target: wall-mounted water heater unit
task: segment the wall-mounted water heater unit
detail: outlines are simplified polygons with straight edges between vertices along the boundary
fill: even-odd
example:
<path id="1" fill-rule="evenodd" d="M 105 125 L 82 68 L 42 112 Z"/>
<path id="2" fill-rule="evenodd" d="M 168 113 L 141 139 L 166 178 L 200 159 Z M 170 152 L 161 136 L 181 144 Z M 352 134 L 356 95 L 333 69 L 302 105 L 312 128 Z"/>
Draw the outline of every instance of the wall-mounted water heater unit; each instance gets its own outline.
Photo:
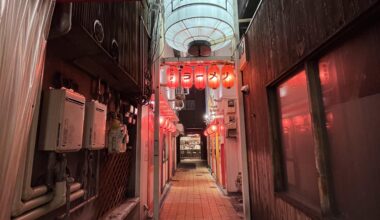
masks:
<path id="1" fill-rule="evenodd" d="M 61 88 L 63 89 L 51 89 L 44 95 L 39 141 L 39 147 L 41 150 L 61 152 L 72 152 L 80 150 L 82 146 L 84 120 L 85 106 L 85 97 L 69 89 Z"/>
<path id="2" fill-rule="evenodd" d="M 105 148 L 105 142 L 106 124 L 107 110 L 107 106 L 98 102 L 93 100 L 94 101 L 86 102 L 85 120 L 84 137 L 84 148 L 91 150 L 96 150 Z"/>

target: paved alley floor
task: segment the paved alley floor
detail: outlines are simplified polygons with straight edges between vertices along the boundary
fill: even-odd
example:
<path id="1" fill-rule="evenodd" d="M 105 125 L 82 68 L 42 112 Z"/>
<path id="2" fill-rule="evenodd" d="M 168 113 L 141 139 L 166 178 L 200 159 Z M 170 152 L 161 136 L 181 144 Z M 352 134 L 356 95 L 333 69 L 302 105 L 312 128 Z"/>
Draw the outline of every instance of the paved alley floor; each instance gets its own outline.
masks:
<path id="1" fill-rule="evenodd" d="M 227 219 L 232 220 L 237 220 L 241 219 L 233 207 L 228 197 L 224 196 L 217 187 L 215 182 L 205 165 L 204 165 L 199 161 L 196 162 L 196 166 L 194 166 L 194 161 L 188 160 L 183 164 L 181 164 L 183 168 L 177 169 L 176 175 L 173 177 L 172 186 L 165 200 L 161 210 L 160 217 L 161 220 L 172 220 L 176 219 L 180 220 L 195 219 L 223 220 Z"/>

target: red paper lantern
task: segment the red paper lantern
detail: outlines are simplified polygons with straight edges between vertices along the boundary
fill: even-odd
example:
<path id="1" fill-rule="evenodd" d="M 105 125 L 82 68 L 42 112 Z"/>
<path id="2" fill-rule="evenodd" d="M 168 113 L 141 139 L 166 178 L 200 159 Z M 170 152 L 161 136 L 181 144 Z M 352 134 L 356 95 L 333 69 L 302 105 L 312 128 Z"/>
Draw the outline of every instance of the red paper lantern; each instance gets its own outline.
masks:
<path id="1" fill-rule="evenodd" d="M 182 69 L 181 76 L 181 86 L 188 89 L 192 87 L 193 85 L 193 71 L 191 67 L 190 66 L 186 66 Z"/>
<path id="2" fill-rule="evenodd" d="M 195 67 L 194 74 L 194 85 L 196 89 L 200 90 L 205 89 L 206 85 L 206 74 L 205 76 L 206 71 L 205 66 L 201 65 L 199 65 Z"/>
<path id="3" fill-rule="evenodd" d="M 289 119 L 286 118 L 282 119 L 282 125 L 283 131 L 285 134 L 289 133 L 289 131 L 292 125 L 292 121 Z"/>
<path id="4" fill-rule="evenodd" d="M 168 130 L 169 126 L 169 122 L 170 123 L 168 119 L 165 119 L 164 128 L 166 130 Z"/>
<path id="5" fill-rule="evenodd" d="M 213 133 L 210 126 L 209 126 L 206 131 L 208 135 L 211 135 Z"/>
<path id="6" fill-rule="evenodd" d="M 165 120 L 166 121 L 164 117 L 162 116 L 160 116 L 159 119 L 159 123 L 161 128 L 164 128 L 165 124 Z"/>
<path id="7" fill-rule="evenodd" d="M 229 89 L 234 86 L 235 81 L 234 66 L 232 65 L 224 65 L 222 69 L 222 83 L 225 88 Z"/>
<path id="8" fill-rule="evenodd" d="M 218 130 L 218 126 L 216 125 L 211 125 L 211 131 L 214 133 Z"/>
<path id="9" fill-rule="evenodd" d="M 213 66 L 212 64 L 208 70 L 208 86 L 212 89 L 217 89 L 220 85 L 220 70 L 218 66 L 214 64 Z"/>
<path id="10" fill-rule="evenodd" d="M 177 67 L 173 66 L 170 66 L 167 70 L 166 74 L 167 76 L 167 87 L 172 88 L 177 88 L 179 83 L 179 76 Z"/>
<path id="11" fill-rule="evenodd" d="M 225 128 L 224 124 L 220 124 L 219 127 L 219 131 L 220 133 L 224 133 L 225 129 Z"/>

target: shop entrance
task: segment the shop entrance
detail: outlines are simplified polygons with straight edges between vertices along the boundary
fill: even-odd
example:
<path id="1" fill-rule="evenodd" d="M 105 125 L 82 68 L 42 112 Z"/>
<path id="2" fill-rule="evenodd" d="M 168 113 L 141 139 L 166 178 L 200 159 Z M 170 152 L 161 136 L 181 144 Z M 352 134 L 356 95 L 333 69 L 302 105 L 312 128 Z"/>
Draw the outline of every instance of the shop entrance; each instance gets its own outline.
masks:
<path id="1" fill-rule="evenodd" d="M 180 138 L 180 159 L 201 159 L 201 138 L 199 134 L 190 134 Z"/>

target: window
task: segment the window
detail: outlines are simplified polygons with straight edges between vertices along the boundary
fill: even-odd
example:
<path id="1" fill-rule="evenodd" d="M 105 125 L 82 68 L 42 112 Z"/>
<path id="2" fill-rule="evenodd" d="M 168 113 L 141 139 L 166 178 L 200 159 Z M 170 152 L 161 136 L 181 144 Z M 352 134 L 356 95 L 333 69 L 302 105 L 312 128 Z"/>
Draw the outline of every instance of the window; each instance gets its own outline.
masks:
<path id="1" fill-rule="evenodd" d="M 195 100 L 185 100 L 185 106 L 183 110 L 195 110 L 196 107 Z"/>
<path id="2" fill-rule="evenodd" d="M 378 52 L 380 48 L 380 23 L 376 22 L 376 26 L 356 33 L 348 40 L 337 44 L 334 50 L 320 58 L 317 63 L 312 60 L 305 63 L 305 71 L 301 71 L 287 80 L 272 84 L 268 91 L 269 96 L 273 149 L 275 184 L 276 191 L 282 193 L 276 194 L 301 209 L 307 214 L 320 218 L 332 216 L 349 220 L 354 219 L 379 219 L 380 213 L 379 205 L 380 201 L 380 168 L 379 164 L 380 146 L 380 73 Z"/>
<path id="3" fill-rule="evenodd" d="M 311 123 L 311 116 L 309 107 L 310 103 L 309 99 L 306 75 L 305 70 L 299 72 L 292 77 L 281 83 L 276 88 L 277 111 L 280 121 L 279 126 L 280 150 L 282 164 L 281 164 L 283 175 L 283 190 L 287 196 L 314 210 L 319 206 L 318 178 L 315 157 L 315 149 Z"/>
<path id="4" fill-rule="evenodd" d="M 378 219 L 380 215 L 379 205 L 380 201 L 380 167 L 379 163 L 380 147 L 380 73 L 378 52 L 380 49 L 379 38 L 380 40 L 379 23 L 376 28 L 372 29 L 340 46 L 319 60 L 319 74 L 321 82 L 326 122 L 325 126 L 331 151 L 330 156 L 333 180 L 333 189 L 338 210 L 349 219 Z"/>

